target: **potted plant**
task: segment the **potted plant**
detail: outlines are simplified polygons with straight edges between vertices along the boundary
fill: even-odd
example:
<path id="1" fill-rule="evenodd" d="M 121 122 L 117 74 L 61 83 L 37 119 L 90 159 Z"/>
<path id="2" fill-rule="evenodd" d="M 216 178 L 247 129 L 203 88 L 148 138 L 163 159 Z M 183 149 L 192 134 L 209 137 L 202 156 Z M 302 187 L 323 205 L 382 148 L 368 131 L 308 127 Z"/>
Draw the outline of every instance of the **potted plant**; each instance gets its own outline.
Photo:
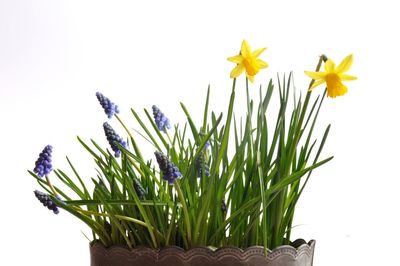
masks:
<path id="1" fill-rule="evenodd" d="M 334 97 L 343 95 L 348 91 L 341 81 L 356 79 L 346 73 L 352 65 L 352 55 L 348 56 L 336 67 L 331 59 L 321 55 L 315 72 L 304 72 L 312 79 L 305 96 L 296 98 L 292 91 L 292 75 L 278 79 L 275 84 L 271 79 L 265 91 L 260 88 L 260 98 L 256 101 L 249 97 L 249 84 L 260 70 L 269 66 L 258 58 L 265 48 L 252 51 L 247 41 L 243 41 L 239 55 L 227 59 L 237 64 L 230 74 L 233 79 L 232 90 L 226 114 L 217 114 L 209 109 L 210 88 L 208 88 L 203 111 L 203 120 L 199 123 L 193 120 L 187 107 L 180 103 L 187 120 L 184 126 L 172 125 L 166 115 L 156 106 L 152 106 L 152 114 L 145 108 L 143 118 L 132 108 L 132 114 L 140 130 L 131 131 L 118 115 L 119 110 L 117 105 L 100 93 L 95 93 L 110 121 L 103 123 L 103 130 L 112 150 L 104 148 L 95 141 L 78 140 L 94 159 L 97 170 L 96 177 L 82 177 L 69 159 L 70 174 L 60 169 L 52 169 L 52 146 L 46 146 L 36 162 L 34 170 L 29 172 L 46 192 L 35 190 L 35 197 L 57 215 L 60 208 L 72 214 L 89 226 L 93 233 L 93 239 L 90 245 L 91 265 L 275 265 L 312 265 L 315 241 L 291 240 L 291 231 L 296 205 L 314 169 L 330 161 L 333 157 L 319 158 L 330 129 L 329 124 L 319 142 L 314 138 L 313 131 L 325 96 Z M 246 73 L 245 88 L 248 98 L 238 103 L 247 105 L 246 115 L 239 119 L 234 114 L 235 95 L 237 79 L 241 73 Z M 150 143 L 148 147 L 154 150 L 154 158 L 145 158 L 137 142 L 137 137 L 142 137 Z M 277 97 L 280 106 L 277 114 L 270 114 L 268 107 L 272 97 Z M 313 97 L 312 89 L 326 83 L 326 90 L 320 95 Z M 118 122 L 125 131 L 126 139 L 117 134 L 112 125 Z M 73 193 L 66 193 L 62 186 L 66 187 Z M 319 71 L 324 62 L 325 71 Z M 58 184 L 52 182 L 55 177 Z"/>

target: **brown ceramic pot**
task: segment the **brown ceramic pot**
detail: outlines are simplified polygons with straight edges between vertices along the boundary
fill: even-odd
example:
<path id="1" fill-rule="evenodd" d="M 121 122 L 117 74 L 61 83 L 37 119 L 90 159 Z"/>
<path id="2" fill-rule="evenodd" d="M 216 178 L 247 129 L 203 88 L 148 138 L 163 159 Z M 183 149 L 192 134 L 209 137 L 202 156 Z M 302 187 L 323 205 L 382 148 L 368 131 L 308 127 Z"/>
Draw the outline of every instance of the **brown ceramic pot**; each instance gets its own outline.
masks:
<path id="1" fill-rule="evenodd" d="M 263 247 L 255 246 L 244 249 L 232 247 L 224 247 L 213 250 L 207 247 L 196 247 L 186 251 L 180 247 L 174 246 L 163 248 L 159 250 L 152 249 L 145 247 L 140 247 L 130 250 L 124 247 L 116 246 L 105 248 L 101 243 L 97 242 L 90 246 L 91 266 L 312 266 L 315 243 L 314 239 L 307 243 L 303 240 L 296 240 L 290 245 L 281 246 L 267 252 L 265 256 Z"/>

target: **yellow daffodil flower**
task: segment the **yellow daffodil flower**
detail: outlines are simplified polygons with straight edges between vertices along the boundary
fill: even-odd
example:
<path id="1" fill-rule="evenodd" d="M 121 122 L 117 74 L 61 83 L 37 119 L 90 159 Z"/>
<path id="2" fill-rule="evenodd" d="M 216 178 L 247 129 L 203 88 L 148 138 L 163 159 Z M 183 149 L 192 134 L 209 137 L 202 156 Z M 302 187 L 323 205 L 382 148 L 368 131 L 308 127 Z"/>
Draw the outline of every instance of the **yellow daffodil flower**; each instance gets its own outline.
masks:
<path id="1" fill-rule="evenodd" d="M 230 78 L 236 78 L 240 75 L 246 70 L 246 75 L 248 79 L 252 82 L 254 82 L 254 77 L 259 71 L 261 69 L 268 67 L 268 64 L 260 59 L 256 59 L 266 48 L 257 49 L 253 53 L 250 46 L 246 40 L 243 40 L 240 53 L 241 54 L 228 58 L 228 60 L 238 65 L 231 71 Z"/>
<path id="2" fill-rule="evenodd" d="M 349 70 L 353 62 L 353 57 L 350 53 L 336 68 L 334 62 L 330 59 L 327 60 L 325 64 L 325 72 L 315 72 L 305 71 L 306 76 L 307 75 L 316 81 L 313 84 L 309 89 L 309 91 L 322 84 L 326 83 L 327 91 L 327 95 L 333 98 L 344 95 L 348 90 L 346 86 L 342 84 L 342 81 L 354 80 L 358 78 L 350 75 L 343 74 Z"/>

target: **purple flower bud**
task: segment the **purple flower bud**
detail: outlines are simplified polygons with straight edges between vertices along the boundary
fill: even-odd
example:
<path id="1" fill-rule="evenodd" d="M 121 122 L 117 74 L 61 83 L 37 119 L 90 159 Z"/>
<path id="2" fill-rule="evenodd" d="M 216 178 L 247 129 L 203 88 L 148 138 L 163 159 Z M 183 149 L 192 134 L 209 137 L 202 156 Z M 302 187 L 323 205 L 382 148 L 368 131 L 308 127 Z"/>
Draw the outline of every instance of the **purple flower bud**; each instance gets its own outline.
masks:
<path id="1" fill-rule="evenodd" d="M 208 140 L 205 144 L 204 148 L 207 149 L 210 147 L 210 143 Z"/>
<path id="2" fill-rule="evenodd" d="M 204 148 L 204 149 L 208 149 L 210 147 L 210 143 L 209 140 L 205 143 Z M 204 134 L 200 132 L 199 134 L 200 138 L 200 141 L 202 141 L 202 137 L 203 138 L 205 134 Z"/>
<path id="3" fill-rule="evenodd" d="M 57 206 L 51 199 L 49 196 L 49 195 L 37 190 L 35 190 L 34 193 L 37 199 L 46 207 L 50 210 L 52 210 L 54 214 L 58 214 L 59 212 L 59 210 Z"/>
<path id="4" fill-rule="evenodd" d="M 116 105 L 112 102 L 109 99 L 99 92 L 96 92 L 96 96 L 99 102 L 103 108 L 109 119 L 111 119 L 115 113 L 119 114 L 119 109 L 117 105 Z"/>
<path id="5" fill-rule="evenodd" d="M 110 236 L 111 234 L 112 228 L 110 223 L 109 222 L 105 220 L 104 223 L 104 227 L 106 231 Z"/>
<path id="6" fill-rule="evenodd" d="M 136 192 L 140 200 L 141 198 L 141 200 L 145 199 L 146 191 L 141 184 L 135 177 L 133 180 L 133 185 Z"/>
<path id="7" fill-rule="evenodd" d="M 203 152 L 201 152 L 198 157 L 197 157 L 195 161 L 195 165 L 197 172 L 199 178 L 202 177 L 203 173 L 203 168 L 204 170 L 204 175 L 208 177 L 210 174 L 210 170 L 208 165 L 205 161 Z"/>
<path id="8" fill-rule="evenodd" d="M 171 162 L 169 160 L 165 155 L 158 151 L 156 151 L 155 154 L 160 169 L 163 173 L 164 174 L 163 179 L 167 181 L 171 185 L 173 184 L 175 179 L 177 178 L 181 178 L 182 176 L 177 166 L 176 166 Z"/>
<path id="9" fill-rule="evenodd" d="M 152 106 L 154 119 L 157 126 L 159 130 L 164 132 L 165 133 L 166 133 L 166 129 L 170 129 L 171 128 L 169 119 L 165 116 L 157 106 L 154 105 Z"/>
<path id="10" fill-rule="evenodd" d="M 42 177 L 48 175 L 52 170 L 52 163 L 51 165 L 52 160 L 51 159 L 52 147 L 51 145 L 47 145 L 39 155 L 39 157 L 35 163 L 35 166 L 33 170 L 38 176 Z"/>
<path id="11" fill-rule="evenodd" d="M 226 204 L 224 200 L 222 200 L 221 205 L 221 210 L 225 215 L 227 211 L 227 207 Z"/>
<path id="12" fill-rule="evenodd" d="M 125 148 L 127 144 L 126 143 L 114 130 L 106 121 L 103 125 L 104 130 L 108 141 L 112 149 L 115 153 L 115 157 L 119 157 L 121 153 L 119 147 L 115 144 L 118 143 Z"/>

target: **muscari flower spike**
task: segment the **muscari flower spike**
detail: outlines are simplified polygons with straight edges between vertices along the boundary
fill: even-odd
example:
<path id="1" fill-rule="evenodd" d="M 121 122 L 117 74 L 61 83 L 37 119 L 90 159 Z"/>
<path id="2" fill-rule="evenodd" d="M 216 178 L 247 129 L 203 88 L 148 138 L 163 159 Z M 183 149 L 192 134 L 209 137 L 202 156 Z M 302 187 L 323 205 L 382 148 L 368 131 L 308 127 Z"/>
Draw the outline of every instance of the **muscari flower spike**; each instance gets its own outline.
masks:
<path id="1" fill-rule="evenodd" d="M 166 133 L 166 129 L 170 129 L 171 127 L 169 119 L 164 115 L 164 114 L 157 106 L 153 105 L 152 107 L 154 119 L 157 126 L 159 130 L 164 132 L 165 133 Z"/>
<path id="2" fill-rule="evenodd" d="M 204 175 L 208 177 L 210 175 L 210 171 L 209 167 L 205 161 L 203 152 L 201 152 L 198 157 L 197 157 L 195 161 L 195 165 L 197 172 L 199 178 L 203 176 L 203 168 L 204 170 Z"/>
<path id="3" fill-rule="evenodd" d="M 119 157 L 121 153 L 119 147 L 115 144 L 118 143 L 125 148 L 127 144 L 126 143 L 114 130 L 106 121 L 103 125 L 104 130 L 108 141 L 112 149 L 115 153 L 115 157 Z"/>
<path id="4" fill-rule="evenodd" d="M 133 185 L 136 192 L 139 198 L 139 199 L 143 200 L 145 198 L 146 192 L 146 191 L 141 184 L 135 177 L 133 180 Z"/>
<path id="5" fill-rule="evenodd" d="M 33 170 L 38 176 L 43 177 L 49 174 L 52 170 L 52 163 L 51 165 L 52 160 L 51 156 L 52 150 L 53 149 L 51 145 L 47 145 L 39 155 L 39 157 L 35 163 L 35 166 Z"/>
<path id="6" fill-rule="evenodd" d="M 112 230 L 111 224 L 107 221 L 105 219 L 104 223 L 104 227 L 107 233 L 110 234 L 111 234 Z"/>
<path id="7" fill-rule="evenodd" d="M 207 149 L 210 147 L 210 143 L 208 140 L 205 144 L 204 148 Z"/>
<path id="8" fill-rule="evenodd" d="M 35 190 L 34 193 L 37 199 L 46 207 L 50 210 L 52 210 L 54 214 L 58 214 L 59 212 L 59 210 L 57 206 L 51 199 L 48 194 L 42 192 L 37 190 Z"/>
<path id="9" fill-rule="evenodd" d="M 227 207 L 225 202 L 224 199 L 223 199 L 221 203 L 221 211 L 224 213 L 228 212 L 227 211 Z"/>
<path id="10" fill-rule="evenodd" d="M 111 119 L 115 113 L 119 114 L 119 109 L 117 105 L 110 101 L 110 99 L 106 97 L 102 94 L 100 92 L 96 92 L 96 96 L 99 102 L 103 108 L 109 119 Z"/>
<path id="11" fill-rule="evenodd" d="M 156 151 L 155 154 L 160 169 L 163 173 L 164 174 L 163 179 L 167 181 L 171 185 L 173 184 L 175 179 L 177 178 L 181 178 L 182 176 L 177 166 L 176 166 L 171 162 L 169 160 L 165 155 L 158 151 Z"/>
<path id="12" fill-rule="evenodd" d="M 204 146 L 204 149 L 208 149 L 210 146 L 210 142 L 208 139 Z M 201 132 L 200 131 L 199 135 L 201 138 L 204 137 L 205 134 Z"/>

